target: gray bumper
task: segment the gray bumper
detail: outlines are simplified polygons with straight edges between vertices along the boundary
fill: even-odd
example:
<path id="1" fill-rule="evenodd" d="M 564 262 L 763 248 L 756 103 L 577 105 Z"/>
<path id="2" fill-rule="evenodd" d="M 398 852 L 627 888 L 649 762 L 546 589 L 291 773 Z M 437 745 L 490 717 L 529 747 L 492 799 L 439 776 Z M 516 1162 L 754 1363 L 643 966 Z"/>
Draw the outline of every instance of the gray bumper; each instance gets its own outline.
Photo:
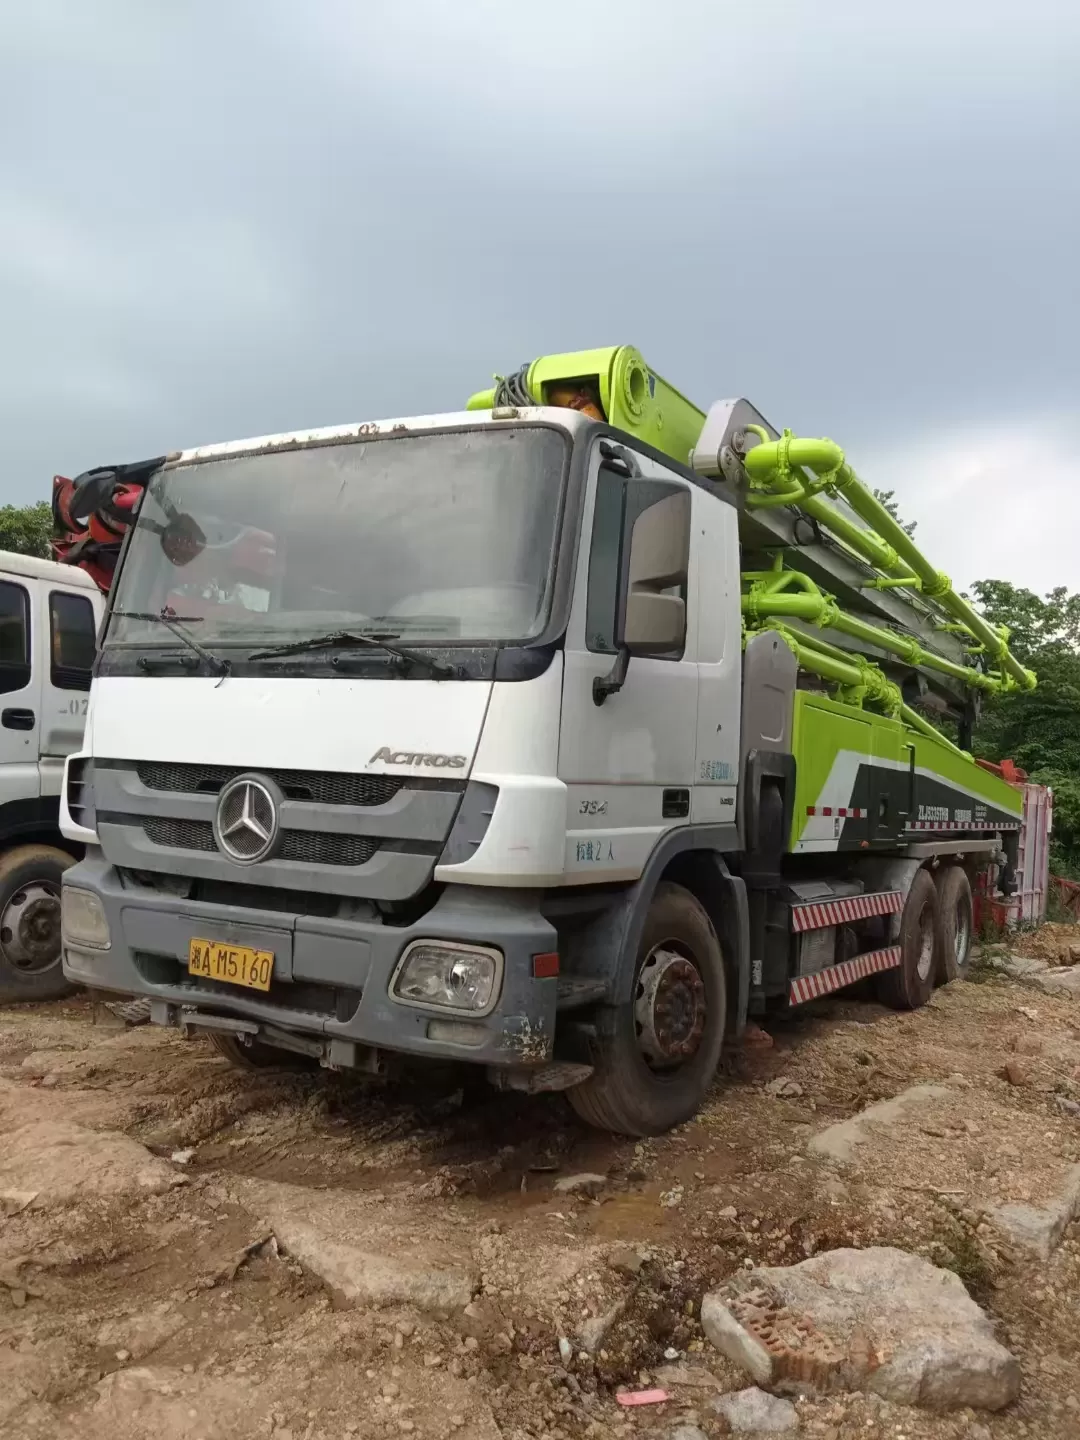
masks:
<path id="1" fill-rule="evenodd" d="M 122 885 L 116 870 L 94 851 L 64 874 L 64 884 L 94 892 L 102 901 L 109 924 L 111 947 L 105 951 L 64 946 L 63 969 L 68 980 L 92 988 L 149 998 L 176 1009 L 169 1017 L 180 1021 L 185 1013 L 239 1019 L 334 1042 L 334 1055 L 348 1065 L 351 1045 L 507 1067 L 545 1063 L 550 1057 L 555 1025 L 558 979 L 534 979 L 532 956 L 557 950 L 556 931 L 536 910 L 536 894 L 475 887 L 447 887 L 434 907 L 415 924 L 398 927 L 367 920 L 344 920 L 204 903 Z M 397 1003 L 388 992 L 394 969 L 405 948 L 414 941 L 443 939 L 498 947 L 504 955 L 502 987 L 493 1011 L 478 1021 L 436 1006 L 422 1009 Z M 268 994 L 192 977 L 187 974 L 188 945 L 193 937 L 274 951 L 274 977 Z M 428 1033 L 432 1021 L 460 1024 L 458 1041 Z"/>

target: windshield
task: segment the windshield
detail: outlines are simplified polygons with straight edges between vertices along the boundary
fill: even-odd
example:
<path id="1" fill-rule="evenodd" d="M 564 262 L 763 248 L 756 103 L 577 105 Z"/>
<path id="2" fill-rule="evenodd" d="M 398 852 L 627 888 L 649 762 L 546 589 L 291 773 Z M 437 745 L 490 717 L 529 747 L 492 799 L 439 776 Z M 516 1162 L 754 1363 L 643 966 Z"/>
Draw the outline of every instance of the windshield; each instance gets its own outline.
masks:
<path id="1" fill-rule="evenodd" d="M 187 625 L 202 646 L 257 645 L 339 630 L 444 643 L 525 640 L 538 634 L 546 622 L 567 440 L 553 429 L 522 427 L 362 441 L 212 460 L 163 470 L 150 480 L 120 577 L 105 643 L 173 646 L 176 640 L 156 618 L 163 609 Z"/>

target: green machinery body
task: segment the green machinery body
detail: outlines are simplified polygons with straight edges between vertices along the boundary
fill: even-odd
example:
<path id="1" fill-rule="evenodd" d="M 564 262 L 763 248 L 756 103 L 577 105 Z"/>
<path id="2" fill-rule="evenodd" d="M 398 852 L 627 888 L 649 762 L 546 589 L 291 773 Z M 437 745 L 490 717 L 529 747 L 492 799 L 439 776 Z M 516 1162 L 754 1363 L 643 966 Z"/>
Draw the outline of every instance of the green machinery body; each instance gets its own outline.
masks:
<path id="1" fill-rule="evenodd" d="M 468 401 L 471 410 L 574 403 L 685 466 L 693 466 L 739 510 L 743 558 L 742 591 L 744 643 L 768 635 L 791 652 L 806 682 L 795 694 L 791 744 L 797 768 L 790 848 L 800 852 L 894 846 L 899 833 L 1016 828 L 1022 804 L 1019 792 L 976 762 L 926 717 L 934 711 L 956 722 L 962 738 L 969 734 L 983 695 L 1033 688 L 1036 678 L 1009 652 L 1007 631 L 994 627 L 928 562 L 906 531 L 856 475 L 836 443 L 774 431 L 746 402 L 733 402 L 743 421 L 713 465 L 696 463 L 708 417 L 648 366 L 636 348 L 621 346 L 542 357 Z M 791 540 L 793 518 L 811 529 L 809 544 Z M 842 568 L 844 582 L 829 589 L 830 566 Z"/>

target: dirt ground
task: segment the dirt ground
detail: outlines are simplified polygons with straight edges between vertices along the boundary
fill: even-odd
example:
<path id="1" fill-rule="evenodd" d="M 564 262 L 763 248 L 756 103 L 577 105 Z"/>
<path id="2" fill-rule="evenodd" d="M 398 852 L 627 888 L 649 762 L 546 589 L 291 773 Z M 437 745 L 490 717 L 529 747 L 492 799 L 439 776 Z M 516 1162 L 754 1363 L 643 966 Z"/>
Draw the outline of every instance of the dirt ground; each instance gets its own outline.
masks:
<path id="1" fill-rule="evenodd" d="M 0 1011 L 0 1436 L 91 1440 L 341 1440 L 392 1437 L 672 1437 L 726 1433 L 711 1397 L 750 1383 L 709 1347 L 696 1320 L 702 1295 L 739 1267 L 791 1263 L 841 1245 L 895 1244 L 957 1271 L 1022 1365 L 1022 1397 L 1003 1414 L 927 1413 L 852 1394 L 797 1398 L 802 1434 L 830 1440 L 1076 1439 L 1080 1432 L 1080 1227 L 1074 1222 L 1048 1260 L 1016 1250 L 986 1217 L 996 1203 L 1045 1203 L 1080 1150 L 1080 1004 L 981 969 L 915 1014 L 892 1014 L 868 1000 L 831 997 L 769 1024 L 730 1058 L 700 1118 L 673 1135 L 646 1143 L 612 1140 L 581 1128 L 562 1099 L 503 1096 L 453 1072 L 384 1088 L 332 1073 L 251 1074 L 231 1069 L 208 1044 L 145 1026 L 127 1029 L 87 999 Z M 841 1167 L 807 1149 L 816 1132 L 921 1082 L 944 1082 L 949 1095 L 914 1111 Z M 338 1239 L 359 1236 L 370 1293 L 351 1289 Z M 620 1407 L 616 1393 L 654 1384 L 673 1396 L 661 1406 Z M 308 1258 L 320 1245 L 344 1277 L 327 1285 Z M 587 1172 L 600 1177 L 578 1195 L 556 1192 L 557 1181 Z"/>

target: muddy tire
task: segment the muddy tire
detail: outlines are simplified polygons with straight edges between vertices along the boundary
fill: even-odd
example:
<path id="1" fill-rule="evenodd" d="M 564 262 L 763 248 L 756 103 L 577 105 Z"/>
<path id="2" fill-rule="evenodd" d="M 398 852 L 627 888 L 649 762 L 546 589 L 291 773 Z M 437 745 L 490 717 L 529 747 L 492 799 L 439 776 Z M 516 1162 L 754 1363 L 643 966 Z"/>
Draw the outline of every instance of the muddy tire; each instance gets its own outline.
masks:
<path id="1" fill-rule="evenodd" d="M 935 970 L 936 984 L 945 984 L 957 979 L 966 978 L 969 969 L 974 925 L 972 893 L 968 877 L 960 865 L 950 865 L 941 869 L 935 878 L 938 892 L 941 915 L 940 949 Z"/>
<path id="2" fill-rule="evenodd" d="M 692 1118 L 702 1104 L 718 1067 L 726 1020 L 726 983 L 721 947 L 707 913 L 690 892 L 672 883 L 659 884 L 647 914 L 628 1001 L 600 1010 L 592 1058 L 595 1072 L 589 1079 L 566 1093 L 578 1116 L 596 1128 L 627 1136 L 659 1135 Z"/>
<path id="3" fill-rule="evenodd" d="M 899 966 L 882 974 L 878 983 L 878 996 L 882 1002 L 896 1009 L 918 1009 L 927 1003 L 933 991 L 937 958 L 941 952 L 941 926 L 938 890 L 929 872 L 920 869 L 915 876 L 902 913 L 899 940 L 902 961 Z"/>
<path id="4" fill-rule="evenodd" d="M 63 976 L 61 951 L 60 898 L 63 872 L 75 863 L 72 856 L 53 846 L 24 844 L 0 856 L 0 1002 L 52 1000 L 73 993 L 75 987 Z"/>
<path id="5" fill-rule="evenodd" d="M 313 1062 L 306 1057 L 256 1040 L 246 1044 L 234 1035 L 222 1032 L 209 1032 L 207 1036 L 211 1044 L 235 1068 L 247 1071 L 302 1070 L 312 1068 Z"/>

